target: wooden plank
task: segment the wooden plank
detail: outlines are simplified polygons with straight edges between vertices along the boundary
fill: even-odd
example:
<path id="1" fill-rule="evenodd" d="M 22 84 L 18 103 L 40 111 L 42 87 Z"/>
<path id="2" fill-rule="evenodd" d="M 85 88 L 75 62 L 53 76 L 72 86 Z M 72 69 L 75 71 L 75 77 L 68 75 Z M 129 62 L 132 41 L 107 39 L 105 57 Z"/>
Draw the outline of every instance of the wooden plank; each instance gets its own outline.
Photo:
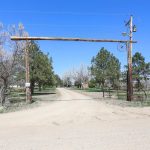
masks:
<path id="1" fill-rule="evenodd" d="M 137 41 L 120 40 L 105 39 L 95 39 L 81 38 L 71 38 L 57 37 L 23 37 L 11 36 L 11 40 L 45 40 L 60 41 L 74 41 L 89 42 L 114 42 L 125 43 L 129 42 L 130 43 L 137 43 Z"/>

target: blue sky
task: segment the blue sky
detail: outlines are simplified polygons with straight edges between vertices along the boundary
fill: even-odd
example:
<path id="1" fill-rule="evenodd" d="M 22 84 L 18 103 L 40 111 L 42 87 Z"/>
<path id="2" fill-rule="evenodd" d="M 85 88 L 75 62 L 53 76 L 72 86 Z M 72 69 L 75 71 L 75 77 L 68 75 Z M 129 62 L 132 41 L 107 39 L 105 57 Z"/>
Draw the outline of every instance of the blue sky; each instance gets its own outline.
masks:
<path id="1" fill-rule="evenodd" d="M 134 44 L 133 49 L 133 54 L 137 51 L 141 52 L 145 57 L 146 61 L 150 61 L 149 48 L 150 21 L 149 20 L 150 10 L 149 8 L 150 4 L 149 0 L 106 0 L 63 0 L 28 0 L 24 1 L 16 0 L 6 0 L 1 2 L 0 17 L 0 21 L 6 25 L 22 23 L 24 24 L 26 30 L 29 32 L 30 36 L 34 36 L 75 37 L 89 38 L 110 39 L 126 39 L 120 34 L 127 30 L 123 22 L 128 20 L 131 14 L 134 16 L 134 23 L 137 27 L 137 31 L 134 35 L 134 39 L 138 41 L 138 44 Z M 54 70 L 57 74 L 62 75 L 66 71 L 74 67 L 76 68 L 81 64 L 90 65 L 91 58 L 97 54 L 101 47 L 104 47 L 113 53 L 121 61 L 122 67 L 127 63 L 127 52 L 118 50 L 118 43 L 90 43 L 76 42 L 44 41 L 39 41 L 40 46 L 44 53 L 49 52 L 53 59 Z"/>

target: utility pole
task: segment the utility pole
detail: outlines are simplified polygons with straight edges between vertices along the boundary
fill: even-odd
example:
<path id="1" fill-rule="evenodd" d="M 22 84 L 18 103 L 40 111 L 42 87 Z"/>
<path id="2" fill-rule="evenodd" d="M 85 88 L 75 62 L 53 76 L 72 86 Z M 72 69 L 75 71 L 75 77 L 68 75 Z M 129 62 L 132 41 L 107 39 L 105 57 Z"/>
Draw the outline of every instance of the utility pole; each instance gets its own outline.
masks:
<path id="1" fill-rule="evenodd" d="M 30 77 L 29 62 L 29 50 L 28 52 L 29 45 L 28 41 L 26 41 L 25 54 L 25 60 L 26 74 L 26 81 L 25 85 L 26 91 L 26 101 L 27 103 L 31 103 L 32 100 L 30 86 Z"/>
<path id="2" fill-rule="evenodd" d="M 130 30 L 129 33 L 129 43 L 127 43 L 128 55 L 128 65 L 127 80 L 127 100 L 130 101 L 133 99 L 133 89 L 132 74 L 132 44 L 131 40 L 132 42 L 133 32 L 133 16 L 130 16 L 130 20 L 129 21 L 126 25 L 128 25 Z"/>

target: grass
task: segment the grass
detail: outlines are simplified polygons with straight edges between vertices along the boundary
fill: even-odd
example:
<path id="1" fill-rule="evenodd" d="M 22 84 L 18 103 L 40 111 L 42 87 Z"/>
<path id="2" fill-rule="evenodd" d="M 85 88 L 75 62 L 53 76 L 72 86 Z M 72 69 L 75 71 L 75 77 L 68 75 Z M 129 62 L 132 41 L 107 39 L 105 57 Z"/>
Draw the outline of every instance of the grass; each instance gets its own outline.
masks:
<path id="1" fill-rule="evenodd" d="M 87 88 L 83 89 L 79 88 L 72 88 L 75 90 L 79 90 L 87 92 L 103 92 L 103 90 L 100 88 Z M 105 92 L 108 92 L 108 89 L 104 89 L 104 93 Z M 112 88 L 110 91 L 111 92 L 113 92 Z"/>
<path id="2" fill-rule="evenodd" d="M 43 89 L 40 91 L 37 89 L 34 90 L 34 92 L 33 97 L 34 95 L 38 95 L 51 94 L 55 94 L 56 92 L 55 93 L 56 88 L 54 87 L 50 88 Z M 12 97 L 25 97 L 25 90 L 24 92 L 22 91 L 15 90 L 11 91 L 11 92 L 9 96 Z"/>
<path id="3" fill-rule="evenodd" d="M 146 100 L 150 100 L 150 93 L 147 93 L 147 99 L 144 94 L 145 93 L 139 92 L 134 92 L 133 96 L 134 100 L 142 101 Z M 125 91 L 120 91 L 116 94 L 119 100 L 126 100 L 127 94 Z"/>
<path id="4" fill-rule="evenodd" d="M 123 104 L 123 100 L 125 102 L 127 106 L 137 107 L 141 107 L 150 106 L 150 95 L 148 92 L 147 95 L 147 99 L 144 94 L 145 93 L 139 92 L 134 92 L 133 95 L 133 100 L 131 102 L 127 101 L 127 95 L 126 91 L 120 91 L 122 90 L 118 91 L 118 93 L 116 93 L 116 98 L 117 96 L 118 101 L 122 101 Z"/>
<path id="5" fill-rule="evenodd" d="M 38 89 L 34 90 L 34 92 L 33 96 L 40 95 L 54 94 L 56 94 L 56 88 L 45 88 L 47 89 L 42 89 L 40 92 Z"/>
<path id="6" fill-rule="evenodd" d="M 107 95 L 109 95 L 109 91 L 110 93 L 110 95 L 114 98 L 110 98 L 106 97 L 108 98 L 105 97 L 105 101 L 108 103 L 114 104 L 114 103 L 121 106 L 125 106 L 140 107 L 150 106 L 150 92 L 149 94 L 147 90 L 147 98 L 145 98 L 145 96 L 143 92 L 134 92 L 133 98 L 134 97 L 133 101 L 129 102 L 128 100 L 127 102 L 127 95 L 126 90 L 117 90 L 119 91 L 111 89 L 110 90 L 110 91 L 107 89 L 105 89 L 105 96 L 107 92 Z M 89 93 L 92 92 L 102 92 L 102 89 L 98 88 L 93 88 L 81 89 L 75 88 L 73 89 L 78 90 Z"/>
<path id="7" fill-rule="evenodd" d="M 21 98 L 17 97 L 18 98 L 13 98 L 8 102 L 10 103 L 6 103 L 5 106 L 1 106 L 0 109 L 0 113 L 5 113 L 19 111 L 20 110 L 33 108 L 38 106 L 39 105 L 36 98 L 33 98 L 33 102 L 31 104 L 27 103 L 26 102 L 25 98 Z"/>
<path id="8" fill-rule="evenodd" d="M 110 95 L 114 95 L 120 100 L 126 100 L 127 94 L 125 90 L 120 90 L 116 91 L 118 90 L 108 89 L 104 89 L 105 94 L 106 93 L 110 93 Z M 150 99 L 150 93 L 147 92 L 147 99 L 145 99 L 145 96 L 143 92 L 134 92 L 134 96 L 133 94 L 134 99 L 141 100 L 145 100 Z M 74 89 L 79 90 L 87 92 L 102 92 L 104 91 L 100 88 L 90 88 L 82 89 L 76 88 Z"/>
<path id="9" fill-rule="evenodd" d="M 41 91 L 39 91 L 36 89 L 34 94 L 31 96 L 33 96 L 32 98 L 33 102 L 31 104 L 27 103 L 26 102 L 25 96 L 25 92 L 17 91 L 19 90 L 14 90 L 9 94 L 8 99 L 10 100 L 6 100 L 5 106 L 0 107 L 0 113 L 4 113 L 11 112 L 19 110 L 31 108 L 39 105 L 39 102 L 42 100 L 36 96 L 43 95 L 52 94 L 56 94 L 56 88 L 47 88 Z M 34 97 L 35 96 L 37 97 Z"/>

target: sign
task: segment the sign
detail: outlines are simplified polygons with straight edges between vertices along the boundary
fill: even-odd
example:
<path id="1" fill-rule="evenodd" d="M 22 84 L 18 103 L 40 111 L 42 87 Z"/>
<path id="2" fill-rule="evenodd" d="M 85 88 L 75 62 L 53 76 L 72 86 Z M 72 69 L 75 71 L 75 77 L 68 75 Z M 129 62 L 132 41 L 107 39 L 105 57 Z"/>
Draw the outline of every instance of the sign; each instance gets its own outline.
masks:
<path id="1" fill-rule="evenodd" d="M 30 87 L 30 83 L 25 83 L 25 87 L 27 88 Z"/>

